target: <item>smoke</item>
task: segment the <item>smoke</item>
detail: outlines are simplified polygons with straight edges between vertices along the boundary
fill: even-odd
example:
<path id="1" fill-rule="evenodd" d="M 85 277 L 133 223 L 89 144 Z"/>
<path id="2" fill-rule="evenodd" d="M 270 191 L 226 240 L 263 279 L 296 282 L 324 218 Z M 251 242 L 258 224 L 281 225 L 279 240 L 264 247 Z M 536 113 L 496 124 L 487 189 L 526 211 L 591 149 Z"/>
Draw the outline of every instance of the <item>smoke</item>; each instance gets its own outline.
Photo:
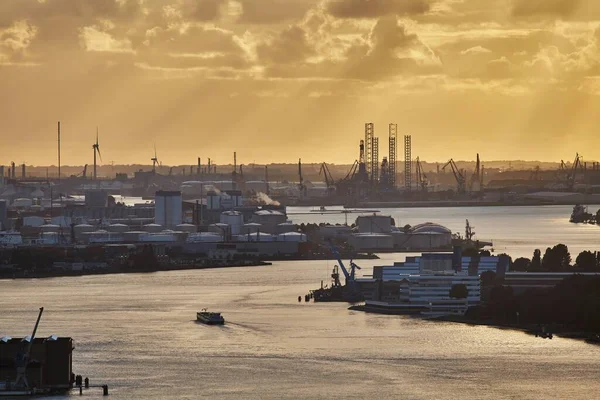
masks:
<path id="1" fill-rule="evenodd" d="M 280 203 L 277 201 L 275 201 L 272 199 L 266 194 L 262 192 L 258 192 L 256 195 L 257 200 L 258 200 L 266 205 L 269 205 L 280 206 Z"/>

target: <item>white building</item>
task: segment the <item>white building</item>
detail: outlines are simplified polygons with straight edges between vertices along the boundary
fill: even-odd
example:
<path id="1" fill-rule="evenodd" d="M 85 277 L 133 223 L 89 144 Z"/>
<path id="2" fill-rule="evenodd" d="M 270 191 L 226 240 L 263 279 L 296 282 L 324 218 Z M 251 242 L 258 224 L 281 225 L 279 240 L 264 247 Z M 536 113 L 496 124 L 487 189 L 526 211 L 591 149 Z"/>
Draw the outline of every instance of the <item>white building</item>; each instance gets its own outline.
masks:
<path id="1" fill-rule="evenodd" d="M 183 222 L 182 201 L 182 196 L 180 191 L 158 191 L 155 195 L 155 223 L 161 225 L 167 229 L 175 228 L 175 227 Z"/>

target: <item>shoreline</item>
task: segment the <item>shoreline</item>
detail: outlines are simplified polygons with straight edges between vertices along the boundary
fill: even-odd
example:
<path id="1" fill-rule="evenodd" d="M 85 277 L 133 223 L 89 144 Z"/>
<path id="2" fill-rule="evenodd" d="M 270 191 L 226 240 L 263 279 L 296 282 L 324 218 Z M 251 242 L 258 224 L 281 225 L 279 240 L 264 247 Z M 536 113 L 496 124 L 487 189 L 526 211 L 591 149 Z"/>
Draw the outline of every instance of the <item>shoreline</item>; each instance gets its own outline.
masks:
<path id="1" fill-rule="evenodd" d="M 497 329 L 518 331 L 530 335 L 534 335 L 539 326 L 538 324 L 525 324 L 503 323 L 491 320 L 480 320 L 472 319 L 461 316 L 455 316 L 451 315 L 432 317 L 423 316 L 417 313 L 399 312 L 396 310 L 389 310 L 368 308 L 364 305 L 352 305 L 347 309 L 351 310 L 377 314 L 390 315 L 404 315 L 419 319 L 436 323 L 441 322 L 445 322 L 458 323 L 473 326 L 485 326 Z M 600 342 L 590 342 L 589 338 L 596 334 L 592 332 L 558 329 L 550 332 L 554 335 L 561 338 L 583 341 L 588 344 L 599 346 Z"/>
<path id="2" fill-rule="evenodd" d="M 247 262 L 232 263 L 205 265 L 200 265 L 196 264 L 190 265 L 177 265 L 161 266 L 151 269 L 142 269 L 115 267 L 109 267 L 101 269 L 74 271 L 54 271 L 32 272 L 26 274 L 20 273 L 21 274 L 10 273 L 0 273 L 0 280 L 40 279 L 67 277 L 76 277 L 94 275 L 107 275 L 162 272 L 188 270 L 218 269 L 225 268 L 270 266 L 273 263 L 262 261 L 245 261 Z"/>

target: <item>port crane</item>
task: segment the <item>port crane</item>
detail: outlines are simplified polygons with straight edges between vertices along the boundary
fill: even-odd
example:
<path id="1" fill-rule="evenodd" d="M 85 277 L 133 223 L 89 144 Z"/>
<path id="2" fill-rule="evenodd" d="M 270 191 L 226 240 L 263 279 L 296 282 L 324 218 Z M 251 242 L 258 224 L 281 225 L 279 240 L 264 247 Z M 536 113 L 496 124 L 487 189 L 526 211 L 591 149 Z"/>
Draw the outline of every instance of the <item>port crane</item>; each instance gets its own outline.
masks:
<path id="1" fill-rule="evenodd" d="M 420 161 L 419 157 L 417 157 L 416 162 L 416 181 L 418 186 L 422 191 L 426 192 L 429 182 L 428 183 L 428 178 L 425 173 L 423 169 L 422 163 Z"/>
<path id="2" fill-rule="evenodd" d="M 335 247 L 331 241 L 329 241 L 330 250 L 337 261 L 344 275 L 347 288 L 348 288 L 349 292 L 348 294 L 352 297 L 353 296 L 359 295 L 358 290 L 356 286 L 355 276 L 356 270 L 361 268 L 350 259 L 350 271 L 347 270 L 336 247 Z M 334 275 L 336 274 L 334 267 L 334 272 L 332 276 L 339 286 L 339 274 L 337 274 L 337 279 Z"/>
<path id="3" fill-rule="evenodd" d="M 456 164 L 452 158 L 442 167 L 442 171 L 443 169 L 444 171 L 449 164 L 451 168 L 457 183 L 457 187 L 458 193 L 464 193 L 465 191 L 465 186 L 466 180 L 463 174 L 458 168 Z"/>
<path id="4" fill-rule="evenodd" d="M 21 388 L 30 389 L 29 384 L 27 380 L 26 373 L 28 363 L 29 365 L 30 353 L 40 321 L 44 309 L 45 308 L 41 307 L 31 336 L 28 338 L 24 338 L 23 341 L 28 341 L 27 347 L 22 351 L 18 351 L 15 362 L 17 369 L 17 376 L 13 386 L 16 388 Z"/>
<path id="5" fill-rule="evenodd" d="M 153 168 L 152 171 L 154 175 L 156 172 L 156 166 L 159 162 L 157 155 L 156 147 L 154 144 L 154 157 L 152 158 L 151 159 L 153 166 Z"/>
<path id="6" fill-rule="evenodd" d="M 320 166 L 319 175 L 325 176 L 324 177 L 325 181 L 328 191 L 330 191 L 334 190 L 335 186 L 335 182 L 327 165 L 324 161 Z"/>

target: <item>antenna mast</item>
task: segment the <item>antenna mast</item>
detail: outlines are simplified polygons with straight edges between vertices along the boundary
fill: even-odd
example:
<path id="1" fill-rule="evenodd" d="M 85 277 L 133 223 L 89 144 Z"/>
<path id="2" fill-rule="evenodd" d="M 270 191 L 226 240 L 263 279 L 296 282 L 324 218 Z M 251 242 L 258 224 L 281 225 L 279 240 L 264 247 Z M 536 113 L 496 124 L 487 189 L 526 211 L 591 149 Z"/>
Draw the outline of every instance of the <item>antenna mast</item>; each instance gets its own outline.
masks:
<path id="1" fill-rule="evenodd" d="M 60 121 L 58 121 L 58 180 L 60 183 L 61 175 L 61 136 Z"/>

